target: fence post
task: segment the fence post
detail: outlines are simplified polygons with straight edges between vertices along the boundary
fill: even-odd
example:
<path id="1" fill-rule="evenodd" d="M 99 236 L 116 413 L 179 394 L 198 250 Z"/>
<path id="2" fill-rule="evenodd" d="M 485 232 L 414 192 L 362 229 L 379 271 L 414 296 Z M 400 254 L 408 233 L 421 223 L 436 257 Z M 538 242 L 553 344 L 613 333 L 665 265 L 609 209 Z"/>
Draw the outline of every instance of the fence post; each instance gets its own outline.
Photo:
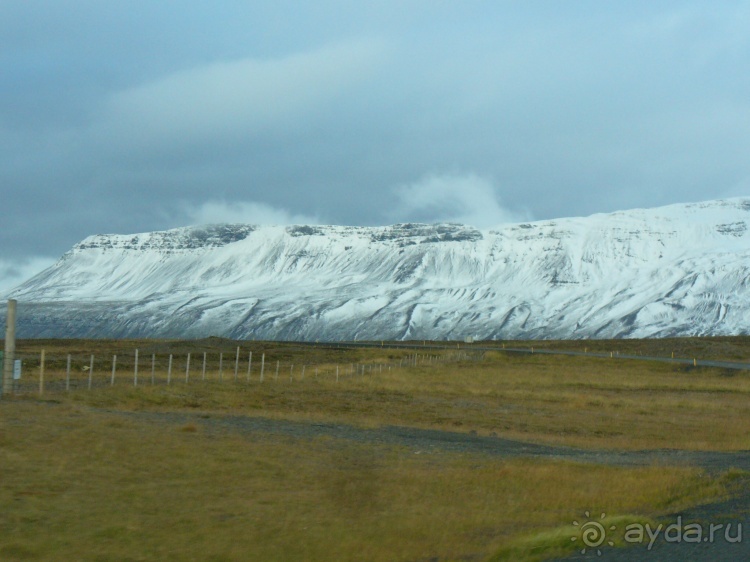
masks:
<path id="1" fill-rule="evenodd" d="M 67 357 L 66 376 L 66 391 L 70 391 L 70 384 L 71 362 L 71 356 L 69 353 Z"/>
<path id="2" fill-rule="evenodd" d="M 90 390 L 92 386 L 92 378 L 94 367 L 94 357 L 93 353 L 90 357 L 89 375 L 88 380 L 88 389 Z"/>
<path id="3" fill-rule="evenodd" d="M 15 352 L 15 346 L 16 309 L 17 301 L 13 299 L 9 299 L 7 305 L 6 328 L 5 337 L 4 360 L 2 378 L 0 378 L 0 399 L 4 393 L 11 394 L 14 384 L 13 379 Z"/>
<path id="4" fill-rule="evenodd" d="M 276 364 L 275 381 L 278 380 L 279 368 L 279 360 L 277 360 Z"/>
<path id="5" fill-rule="evenodd" d="M 186 369 L 186 373 L 185 378 L 187 384 L 189 381 L 190 364 L 191 354 L 189 353 L 187 354 Z"/>
<path id="6" fill-rule="evenodd" d="M 303 363 L 302 369 L 301 380 L 304 380 L 305 376 L 305 367 L 306 367 Z"/>
<path id="7" fill-rule="evenodd" d="M 171 377 L 173 358 L 173 354 L 169 354 L 168 370 L 167 383 L 169 386 L 171 383 Z"/>
<path id="8" fill-rule="evenodd" d="M 39 394 L 43 396 L 44 388 L 44 379 L 45 357 L 45 350 L 43 349 L 41 350 L 40 365 L 39 390 Z"/>
<path id="9" fill-rule="evenodd" d="M 234 378 L 235 382 L 237 381 L 238 377 L 239 364 L 240 354 L 240 348 L 239 346 L 237 347 L 235 365 L 234 374 Z"/>
<path id="10" fill-rule="evenodd" d="M 223 382 L 223 352 L 220 352 L 219 363 L 219 377 Z"/>
<path id="11" fill-rule="evenodd" d="M 155 384 L 155 353 L 152 353 L 151 372 L 151 383 L 153 387 Z"/>
<path id="12" fill-rule="evenodd" d="M 114 384 L 116 371 L 116 368 L 117 354 L 113 355 L 112 371 L 111 378 L 111 386 L 115 385 Z"/>
<path id="13" fill-rule="evenodd" d="M 262 356 L 261 365 L 260 378 L 260 382 L 263 382 L 264 374 L 264 369 L 265 355 L 263 352 Z"/>
<path id="14" fill-rule="evenodd" d="M 207 353 L 205 351 L 203 354 L 203 359 L 202 376 L 202 380 L 205 381 L 206 375 L 206 373 Z"/>
<path id="15" fill-rule="evenodd" d="M 295 365 L 291 364 L 290 369 L 290 382 L 294 381 L 293 380 L 293 370 L 294 366 Z"/>
<path id="16" fill-rule="evenodd" d="M 247 376 L 247 380 L 248 382 L 250 381 L 252 362 L 252 351 L 250 351 L 249 354 L 248 365 Z"/>
<path id="17" fill-rule="evenodd" d="M 134 378 L 134 386 L 137 386 L 138 382 L 138 359 L 139 351 L 137 348 L 135 351 Z"/>
<path id="18" fill-rule="evenodd" d="M 337 364 L 336 369 L 336 382 L 340 381 L 339 380 L 339 367 Z"/>

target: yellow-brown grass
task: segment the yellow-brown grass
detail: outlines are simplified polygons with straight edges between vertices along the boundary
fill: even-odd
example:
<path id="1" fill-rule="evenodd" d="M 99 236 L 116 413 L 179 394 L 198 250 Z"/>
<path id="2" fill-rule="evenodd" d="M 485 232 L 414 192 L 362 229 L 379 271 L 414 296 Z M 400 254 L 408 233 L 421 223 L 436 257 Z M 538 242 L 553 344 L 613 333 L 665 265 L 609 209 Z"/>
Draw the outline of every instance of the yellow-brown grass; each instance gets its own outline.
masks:
<path id="1" fill-rule="evenodd" d="M 279 561 L 298 560 L 366 560 L 373 561 L 482 559 L 500 550 L 517 560 L 539 551 L 526 537 L 579 520 L 585 511 L 653 516 L 724 494 L 727 483 L 693 469 L 654 467 L 632 469 L 527 460 L 506 461 L 478 455 L 435 454 L 405 448 L 346 443 L 332 439 L 293 439 L 215 430 L 208 420 L 185 425 L 101 410 L 72 401 L 50 402 L 25 400 L 0 402 L 0 560 L 8 560 Z M 196 388 L 167 391 L 170 408 L 178 402 L 180 394 L 198 393 L 198 399 L 222 401 L 228 395 Z M 144 397 L 157 397 L 164 389 L 140 395 L 119 394 L 131 405 L 144 406 Z M 544 554 L 551 555 L 572 548 L 567 536 L 568 545 L 544 542 Z M 91 402 L 106 401 L 106 392 L 92 393 Z"/>
<path id="2" fill-rule="evenodd" d="M 85 373 L 77 372 L 76 390 L 69 392 L 70 400 L 93 405 L 130 409 L 178 409 L 220 411 L 296 419 L 333 420 L 366 426 L 392 424 L 490 434 L 525 440 L 593 448 L 622 449 L 673 448 L 704 450 L 742 450 L 750 448 L 750 374 L 746 372 L 602 358 L 507 354 L 495 351 L 459 361 L 453 352 L 441 352 L 444 362 L 420 363 L 417 367 L 397 368 L 407 351 L 372 350 L 311 350 L 296 348 L 277 353 L 268 350 L 264 381 L 260 383 L 257 353 L 249 383 L 244 362 L 234 382 L 234 355 L 225 362 L 221 382 L 216 361 L 209 365 L 206 382 L 201 381 L 200 363 L 194 365 L 189 384 L 184 384 L 185 357 L 175 356 L 171 385 L 167 387 L 164 356 L 160 356 L 155 386 L 151 386 L 149 363 L 141 367 L 139 387 L 133 388 L 132 371 L 119 370 L 114 388 L 108 388 L 110 373 L 98 367 L 93 382 L 106 386 L 89 392 Z M 64 356 L 54 354 L 45 376 L 49 384 L 62 385 Z M 377 365 L 364 376 L 350 376 L 352 362 Z M 28 392 L 37 393 L 33 367 Z M 278 380 L 275 375 L 276 357 L 282 360 Z M 341 372 L 338 383 L 335 379 L 336 364 Z M 301 364 L 307 365 L 302 381 Z"/>

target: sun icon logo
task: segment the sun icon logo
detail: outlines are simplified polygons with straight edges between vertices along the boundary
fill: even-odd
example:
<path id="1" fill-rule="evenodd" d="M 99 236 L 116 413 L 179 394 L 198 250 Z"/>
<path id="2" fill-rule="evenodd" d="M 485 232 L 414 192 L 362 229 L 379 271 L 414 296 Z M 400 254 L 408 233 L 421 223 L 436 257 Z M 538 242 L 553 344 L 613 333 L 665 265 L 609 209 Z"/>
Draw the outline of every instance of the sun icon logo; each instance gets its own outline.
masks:
<path id="1" fill-rule="evenodd" d="M 574 520 L 573 525 L 580 528 L 580 532 L 578 536 L 571 537 L 571 541 L 575 542 L 580 539 L 584 545 L 580 554 L 585 554 L 588 549 L 596 549 L 597 555 L 601 556 L 602 553 L 599 547 L 606 543 L 610 546 L 615 546 L 612 540 L 607 541 L 607 531 L 615 531 L 617 526 L 611 525 L 607 530 L 603 522 L 607 514 L 602 513 L 599 520 L 592 520 L 588 511 L 584 513 L 588 520 L 582 524 Z"/>

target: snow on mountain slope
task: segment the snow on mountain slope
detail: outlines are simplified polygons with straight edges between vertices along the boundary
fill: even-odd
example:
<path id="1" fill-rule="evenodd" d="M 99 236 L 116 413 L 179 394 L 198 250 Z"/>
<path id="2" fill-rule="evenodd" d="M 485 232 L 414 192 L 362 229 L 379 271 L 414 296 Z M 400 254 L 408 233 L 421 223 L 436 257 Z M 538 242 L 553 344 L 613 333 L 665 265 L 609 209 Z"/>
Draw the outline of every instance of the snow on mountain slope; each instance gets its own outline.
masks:
<path id="1" fill-rule="evenodd" d="M 469 334 L 485 338 L 586 338 L 750 334 L 750 232 L 750 198 L 735 199 L 510 225 L 486 232 L 456 224 L 402 224 L 385 227 L 213 225 L 134 235 L 103 235 L 88 237 L 63 256 L 55 265 L 15 289 L 8 297 L 19 300 L 19 337 L 197 337 L 219 335 L 237 338 L 297 339 L 460 339 Z"/>

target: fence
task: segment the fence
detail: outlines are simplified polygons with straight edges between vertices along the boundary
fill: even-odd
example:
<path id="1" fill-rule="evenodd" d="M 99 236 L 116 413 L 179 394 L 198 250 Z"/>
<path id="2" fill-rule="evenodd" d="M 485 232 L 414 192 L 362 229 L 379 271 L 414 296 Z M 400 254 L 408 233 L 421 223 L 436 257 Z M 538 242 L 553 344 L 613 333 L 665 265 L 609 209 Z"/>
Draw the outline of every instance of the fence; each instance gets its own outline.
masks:
<path id="1" fill-rule="evenodd" d="M 63 353 L 47 354 L 44 349 L 39 353 L 17 353 L 16 358 L 21 360 L 23 374 L 19 380 L 14 380 L 12 392 L 18 394 L 66 392 L 127 385 L 132 387 L 220 382 L 268 383 L 283 382 L 301 382 L 307 380 L 328 380 L 338 382 L 346 378 L 372 376 L 398 369 L 470 359 L 471 355 L 463 351 L 444 353 L 406 353 L 396 361 L 330 363 L 282 360 L 273 355 L 239 347 L 231 353 L 211 351 L 182 353 L 145 353 L 138 349 L 128 353 L 111 354 Z"/>

